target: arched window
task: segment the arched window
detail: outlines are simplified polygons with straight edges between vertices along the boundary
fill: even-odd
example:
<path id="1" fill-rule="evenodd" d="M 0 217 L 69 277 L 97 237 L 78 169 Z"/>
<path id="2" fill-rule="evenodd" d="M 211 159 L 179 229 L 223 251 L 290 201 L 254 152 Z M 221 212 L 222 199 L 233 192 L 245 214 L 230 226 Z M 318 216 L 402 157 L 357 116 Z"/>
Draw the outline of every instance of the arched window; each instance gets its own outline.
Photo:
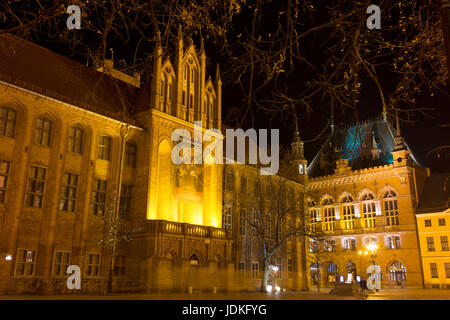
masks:
<path id="1" fill-rule="evenodd" d="M 190 258 L 190 265 L 193 266 L 198 266 L 200 265 L 200 261 L 196 254 L 192 254 Z"/>
<path id="2" fill-rule="evenodd" d="M 355 213 L 355 209 L 353 204 L 350 203 L 354 201 L 353 200 L 351 196 L 346 196 L 342 199 L 342 203 L 344 203 L 343 208 L 343 214 L 344 228 L 348 230 L 353 230 L 354 228 Z"/>
<path id="3" fill-rule="evenodd" d="M 374 228 L 376 225 L 376 208 L 373 194 L 369 193 L 366 193 L 361 196 L 362 206 L 363 215 L 364 227 L 367 228 Z"/>
<path id="4" fill-rule="evenodd" d="M 0 110 L 0 136 L 13 137 L 15 132 L 15 129 L 17 113 L 16 111 L 10 108 L 5 107 L 1 107 Z"/>
<path id="5" fill-rule="evenodd" d="M 73 153 L 80 154 L 82 153 L 83 133 L 84 133 L 82 129 L 78 127 L 72 127 L 69 129 L 68 142 L 68 151 Z"/>
<path id="6" fill-rule="evenodd" d="M 334 206 L 333 207 L 334 201 L 330 198 L 326 198 L 322 201 L 323 211 L 324 231 L 334 231 L 335 227 L 335 219 L 336 221 Z"/>
<path id="7" fill-rule="evenodd" d="M 401 281 L 406 281 L 406 270 L 404 266 L 398 261 L 394 261 L 388 268 L 390 276 L 390 280 L 398 283 Z"/>
<path id="8" fill-rule="evenodd" d="M 35 144 L 45 146 L 49 146 L 50 144 L 51 131 L 52 127 L 52 123 L 49 119 L 45 118 L 38 118 L 36 124 L 35 134 L 35 138 L 34 140 Z"/>
<path id="9" fill-rule="evenodd" d="M 393 225 L 399 225 L 398 208 L 397 203 L 397 199 L 394 198 L 397 197 L 396 193 L 392 190 L 388 190 L 384 195 L 385 212 L 386 220 L 386 225 L 390 226 Z"/>

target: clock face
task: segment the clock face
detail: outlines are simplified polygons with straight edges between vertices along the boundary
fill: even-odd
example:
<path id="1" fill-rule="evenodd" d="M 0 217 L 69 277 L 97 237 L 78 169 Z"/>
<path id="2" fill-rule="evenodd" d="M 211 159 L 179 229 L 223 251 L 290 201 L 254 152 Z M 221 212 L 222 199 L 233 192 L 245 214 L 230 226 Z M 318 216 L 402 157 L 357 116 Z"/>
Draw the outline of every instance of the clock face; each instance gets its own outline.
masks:
<path id="1" fill-rule="evenodd" d="M 300 164 L 299 167 L 299 174 L 303 174 L 304 169 L 302 164 Z"/>

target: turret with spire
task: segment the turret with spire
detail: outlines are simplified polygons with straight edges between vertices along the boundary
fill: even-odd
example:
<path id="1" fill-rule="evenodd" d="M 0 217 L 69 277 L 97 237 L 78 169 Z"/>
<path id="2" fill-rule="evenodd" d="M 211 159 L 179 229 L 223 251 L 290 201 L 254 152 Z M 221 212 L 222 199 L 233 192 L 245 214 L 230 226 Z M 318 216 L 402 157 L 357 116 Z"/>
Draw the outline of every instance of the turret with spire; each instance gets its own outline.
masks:
<path id="1" fill-rule="evenodd" d="M 304 156 L 304 142 L 301 140 L 298 125 L 297 116 L 294 110 L 294 126 L 295 124 L 294 135 L 291 144 L 291 153 L 290 166 L 292 167 L 293 177 L 296 180 L 301 183 L 306 183 L 307 175 L 307 161 Z"/>
<path id="2" fill-rule="evenodd" d="M 394 139 L 394 148 L 392 154 L 394 163 L 394 167 L 398 167 L 407 165 L 411 162 L 409 161 L 410 157 L 409 152 L 405 146 L 403 137 L 401 136 L 400 123 L 399 124 L 398 110 L 396 110 L 396 135 Z"/>

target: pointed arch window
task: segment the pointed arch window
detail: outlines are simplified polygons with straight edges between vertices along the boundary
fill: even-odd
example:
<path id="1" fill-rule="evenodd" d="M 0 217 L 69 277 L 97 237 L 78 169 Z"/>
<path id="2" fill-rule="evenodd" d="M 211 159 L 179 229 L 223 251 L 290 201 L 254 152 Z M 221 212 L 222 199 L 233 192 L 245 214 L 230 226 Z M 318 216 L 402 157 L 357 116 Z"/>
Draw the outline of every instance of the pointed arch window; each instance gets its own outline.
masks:
<path id="1" fill-rule="evenodd" d="M 35 134 L 35 138 L 34 140 L 35 144 L 45 146 L 49 146 L 50 144 L 50 140 L 52 127 L 52 123 L 49 119 L 45 118 L 38 118 L 36 124 Z"/>
<path id="2" fill-rule="evenodd" d="M 384 204 L 386 220 L 386 225 L 391 226 L 395 225 L 399 225 L 398 208 L 397 201 L 396 196 L 397 198 L 397 194 L 392 190 L 388 190 L 384 195 Z"/>

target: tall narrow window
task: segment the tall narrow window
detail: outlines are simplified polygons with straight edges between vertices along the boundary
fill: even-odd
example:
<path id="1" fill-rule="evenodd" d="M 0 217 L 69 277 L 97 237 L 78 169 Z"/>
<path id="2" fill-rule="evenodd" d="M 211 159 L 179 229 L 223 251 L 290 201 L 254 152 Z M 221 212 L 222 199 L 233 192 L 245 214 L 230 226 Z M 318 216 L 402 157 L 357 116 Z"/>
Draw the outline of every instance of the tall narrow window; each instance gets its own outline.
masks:
<path id="1" fill-rule="evenodd" d="M 391 190 L 388 190 L 384 195 L 385 212 L 386 220 L 386 224 L 389 226 L 395 225 L 399 225 L 398 208 L 396 199 L 393 199 L 397 196 L 395 192 Z"/>
<path id="2" fill-rule="evenodd" d="M 104 216 L 105 214 L 105 209 L 107 193 L 107 181 L 104 180 L 96 179 L 94 183 L 94 186 L 92 196 L 91 212 L 93 215 Z"/>
<path id="3" fill-rule="evenodd" d="M 16 119 L 17 113 L 16 111 L 10 108 L 3 107 L 1 108 L 0 109 L 0 136 L 13 137 L 15 132 Z"/>
<path id="4" fill-rule="evenodd" d="M 101 136 L 99 137 L 98 154 L 98 159 L 105 160 L 110 160 L 110 152 L 111 142 L 111 138 L 107 136 Z"/>
<path id="5" fill-rule="evenodd" d="M 441 246 L 441 250 L 444 251 L 449 251 L 448 237 L 446 236 L 440 236 Z"/>
<path id="6" fill-rule="evenodd" d="M 354 205 L 349 203 L 353 202 L 353 200 L 350 196 L 346 196 L 343 200 L 342 202 L 344 203 L 343 208 L 343 212 L 344 228 L 347 230 L 353 230 L 354 228 L 355 212 Z"/>
<path id="7" fill-rule="evenodd" d="M 364 225 L 365 228 L 374 228 L 376 225 L 376 208 L 374 200 L 374 196 L 370 193 L 366 193 L 361 197 Z"/>
<path id="8" fill-rule="evenodd" d="M 46 173 L 46 169 L 39 167 L 31 166 L 29 171 L 29 175 L 27 189 L 26 201 L 26 205 L 29 207 L 41 208 L 43 203 L 43 198 L 45 187 Z"/>
<path id="9" fill-rule="evenodd" d="M 438 273 L 437 264 L 435 263 L 430 263 L 430 268 L 431 278 L 438 278 Z"/>
<path id="10" fill-rule="evenodd" d="M 81 154 L 82 152 L 83 134 L 83 130 L 80 128 L 76 127 L 72 127 L 69 129 L 68 146 L 68 151 L 71 152 L 78 154 Z"/>
<path id="11" fill-rule="evenodd" d="M 226 229 L 231 230 L 232 228 L 232 207 L 230 206 L 224 206 L 223 217 L 223 228 Z"/>
<path id="12" fill-rule="evenodd" d="M 98 254 L 87 254 L 86 262 L 85 275 L 88 277 L 96 277 L 100 276 L 100 255 Z"/>
<path id="13" fill-rule="evenodd" d="M 444 263 L 445 272 L 446 276 L 446 278 L 450 278 L 450 263 Z"/>
<path id="14" fill-rule="evenodd" d="M 287 233 L 289 234 L 288 241 L 288 242 L 292 242 L 292 235 L 291 235 L 293 231 L 292 225 L 292 221 L 293 220 L 289 219 L 287 221 Z"/>
<path id="15" fill-rule="evenodd" d="M 122 184 L 121 189 L 120 205 L 119 212 L 119 217 L 124 219 L 129 220 L 131 216 L 132 200 L 132 195 L 133 187 L 132 185 Z"/>
<path id="16" fill-rule="evenodd" d="M 78 175 L 69 173 L 64 173 L 63 179 L 63 183 L 61 193 L 60 206 L 60 210 L 72 212 L 76 211 L 75 210 L 76 197 L 77 191 L 78 179 Z"/>
<path id="17" fill-rule="evenodd" d="M 434 240 L 434 238 L 432 237 L 428 237 L 426 238 L 427 242 L 427 247 L 428 251 L 433 252 L 431 251 L 435 251 Z"/>
<path id="18" fill-rule="evenodd" d="M 11 162 L 7 161 L 0 160 L 0 203 L 4 203 L 5 199 L 6 190 L 9 173 L 10 163 Z"/>
<path id="19" fill-rule="evenodd" d="M 245 263 L 244 261 L 240 261 L 238 265 L 239 273 L 239 274 L 241 277 L 245 277 Z"/>
<path id="20" fill-rule="evenodd" d="M 257 262 L 253 262 L 252 265 L 252 278 L 254 279 L 258 279 L 259 277 L 259 263 Z"/>
<path id="21" fill-rule="evenodd" d="M 52 124 L 50 120 L 45 118 L 38 118 L 37 120 L 35 132 L 35 138 L 34 140 L 35 144 L 39 145 L 48 146 L 50 145 L 50 140 L 51 134 Z"/>
<path id="22" fill-rule="evenodd" d="M 293 259 L 288 259 L 287 263 L 288 267 L 287 266 L 288 270 L 288 279 L 291 280 L 293 279 L 294 267 L 293 263 Z"/>
<path id="23" fill-rule="evenodd" d="M 126 256 L 121 255 L 117 255 L 114 259 L 114 275 L 117 276 L 125 276 L 126 266 Z"/>
<path id="24" fill-rule="evenodd" d="M 281 258 L 277 258 L 276 261 L 277 272 L 276 273 L 277 279 L 281 279 L 282 277 L 282 260 Z"/>
<path id="25" fill-rule="evenodd" d="M 29 276 L 33 275 L 35 270 L 36 256 L 36 251 L 34 250 L 20 250 L 19 248 L 16 260 L 15 271 L 15 275 L 28 276 Z"/>
<path id="26" fill-rule="evenodd" d="M 240 211 L 240 219 L 239 223 L 240 227 L 240 233 L 241 235 L 245 235 L 246 233 L 246 223 L 247 209 L 245 208 L 241 208 Z"/>
<path id="27" fill-rule="evenodd" d="M 324 206 L 323 211 L 324 231 L 334 231 L 335 227 L 335 213 L 334 206 L 331 205 L 335 202 L 330 198 L 328 198 L 323 200 L 321 204 Z"/>
<path id="28" fill-rule="evenodd" d="M 53 271 L 53 275 L 57 277 L 63 277 L 68 276 L 66 272 L 68 267 L 71 263 L 70 256 L 71 256 L 70 252 L 66 252 L 56 251 L 55 254 L 54 258 Z"/>
<path id="29" fill-rule="evenodd" d="M 241 183 L 240 184 L 241 194 L 246 194 L 247 192 L 247 179 L 245 177 L 241 177 L 241 181 L 240 181 Z"/>
<path id="30" fill-rule="evenodd" d="M 133 143 L 131 142 L 127 142 L 125 146 L 125 157 L 124 161 L 126 166 L 133 167 L 133 169 L 136 165 L 136 145 Z"/>

